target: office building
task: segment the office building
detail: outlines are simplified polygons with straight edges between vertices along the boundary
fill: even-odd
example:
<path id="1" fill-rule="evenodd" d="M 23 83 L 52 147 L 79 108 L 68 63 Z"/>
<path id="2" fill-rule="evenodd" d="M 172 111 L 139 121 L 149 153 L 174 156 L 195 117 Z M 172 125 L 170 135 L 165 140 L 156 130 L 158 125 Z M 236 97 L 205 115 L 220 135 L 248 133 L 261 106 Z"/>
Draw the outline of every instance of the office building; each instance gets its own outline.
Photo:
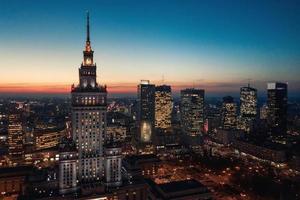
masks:
<path id="1" fill-rule="evenodd" d="M 142 143 L 151 143 L 152 141 L 154 131 L 155 115 L 155 86 L 154 84 L 150 84 L 150 81 L 146 80 L 142 80 L 140 84 L 138 86 L 138 111 L 137 115 L 138 119 L 137 118 L 138 134 L 138 141 Z"/>
<path id="2" fill-rule="evenodd" d="M 257 116 L 257 90 L 254 88 L 250 87 L 250 85 L 246 86 L 248 87 L 242 87 L 240 90 L 240 116 L 238 122 L 238 129 L 242 130 L 248 133 L 252 131 L 253 123 Z"/>
<path id="3" fill-rule="evenodd" d="M 237 106 L 233 99 L 233 97 L 229 96 L 227 96 L 223 98 L 222 109 L 222 125 L 223 129 L 236 129 L 237 121 Z"/>
<path id="4" fill-rule="evenodd" d="M 268 93 L 267 103 L 268 109 L 267 120 L 269 132 L 272 135 L 282 135 L 286 134 L 287 128 L 287 93 L 288 85 L 285 83 L 274 82 L 276 83 L 268 83 L 267 87 Z"/>
<path id="5" fill-rule="evenodd" d="M 35 146 L 37 150 L 40 150 L 55 147 L 59 144 L 61 136 L 62 137 L 64 133 L 65 135 L 65 130 L 57 130 L 48 129 L 44 130 L 36 130 L 34 133 Z"/>
<path id="6" fill-rule="evenodd" d="M 250 85 L 246 86 L 248 87 L 242 87 L 240 90 L 240 113 L 243 118 L 248 117 L 255 118 L 257 115 L 257 90 L 254 88 L 250 87 Z"/>
<path id="7" fill-rule="evenodd" d="M 23 137 L 22 123 L 19 114 L 10 114 L 8 118 L 8 154 L 9 152 L 10 165 L 14 166 L 22 163 L 24 159 Z"/>
<path id="8" fill-rule="evenodd" d="M 163 86 L 157 86 L 155 89 L 155 128 L 158 129 L 167 130 L 171 128 L 171 118 L 173 105 L 172 100 L 171 86 L 165 85 L 161 85 Z"/>
<path id="9" fill-rule="evenodd" d="M 181 122 L 181 126 L 183 134 L 183 143 L 190 148 L 195 150 L 196 152 L 203 139 L 201 138 L 203 130 L 204 122 L 204 90 L 192 88 L 190 89 L 181 90 L 181 103 L 180 108 Z"/>
<path id="10" fill-rule="evenodd" d="M 107 125 L 106 136 L 105 138 L 109 139 L 113 138 L 113 141 L 118 142 L 124 142 L 127 136 L 127 127 L 118 123 L 112 123 Z"/>
<path id="11" fill-rule="evenodd" d="M 204 90 L 196 89 L 192 88 L 194 89 L 186 89 L 181 91 L 181 123 L 183 130 L 187 135 L 192 136 L 200 135 L 203 128 L 204 122 Z"/>

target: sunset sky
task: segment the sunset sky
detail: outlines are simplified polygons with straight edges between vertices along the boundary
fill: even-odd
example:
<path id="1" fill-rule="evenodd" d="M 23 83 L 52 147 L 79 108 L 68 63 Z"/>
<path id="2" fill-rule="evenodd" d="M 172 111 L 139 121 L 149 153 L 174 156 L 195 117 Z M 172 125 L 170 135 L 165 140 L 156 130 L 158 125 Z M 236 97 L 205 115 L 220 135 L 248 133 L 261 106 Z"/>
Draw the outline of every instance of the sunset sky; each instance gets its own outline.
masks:
<path id="1" fill-rule="evenodd" d="M 159 0 L 144 1 L 140 0 L 111 0 L 83 1 L 54 0 L 50 1 L 30 0 L 23 1 L 9 0 L 0 0 L 0 93 L 68 93 L 72 83 L 78 83 L 78 69 L 82 61 L 82 51 L 84 47 L 85 35 L 85 14 L 89 9 L 91 18 L 91 41 L 94 52 L 94 59 L 97 64 L 98 82 L 107 85 L 110 93 L 135 93 L 137 85 L 141 79 L 147 79 L 156 84 L 171 84 L 174 91 L 193 86 L 205 89 L 208 94 L 238 93 L 240 86 L 246 85 L 248 80 L 263 93 L 266 89 L 266 83 L 270 81 L 281 81 L 289 83 L 289 93 L 296 95 L 300 93 L 300 1 L 234 1 L 230 0 L 226 1 Z"/>

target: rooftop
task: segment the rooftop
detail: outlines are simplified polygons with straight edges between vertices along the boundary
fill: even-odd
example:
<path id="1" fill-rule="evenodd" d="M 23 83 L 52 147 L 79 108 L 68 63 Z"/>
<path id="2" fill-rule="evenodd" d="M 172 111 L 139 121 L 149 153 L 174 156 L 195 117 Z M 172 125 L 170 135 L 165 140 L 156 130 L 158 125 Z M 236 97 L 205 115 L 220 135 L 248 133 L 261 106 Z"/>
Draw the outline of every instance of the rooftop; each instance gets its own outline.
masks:
<path id="1" fill-rule="evenodd" d="M 155 162 L 159 162 L 161 161 L 156 155 L 152 154 L 143 154 L 141 155 L 133 155 L 127 156 L 126 155 L 125 160 L 128 162 L 132 164 L 136 164 L 137 162 L 144 161 L 142 162 L 148 161 Z"/>
<path id="2" fill-rule="evenodd" d="M 205 187 L 204 185 L 197 181 L 192 179 L 193 180 L 187 180 L 172 182 L 163 184 L 159 184 L 158 186 L 163 192 L 168 193 L 173 193 L 174 191 L 178 192 L 192 189 L 196 189 Z"/>

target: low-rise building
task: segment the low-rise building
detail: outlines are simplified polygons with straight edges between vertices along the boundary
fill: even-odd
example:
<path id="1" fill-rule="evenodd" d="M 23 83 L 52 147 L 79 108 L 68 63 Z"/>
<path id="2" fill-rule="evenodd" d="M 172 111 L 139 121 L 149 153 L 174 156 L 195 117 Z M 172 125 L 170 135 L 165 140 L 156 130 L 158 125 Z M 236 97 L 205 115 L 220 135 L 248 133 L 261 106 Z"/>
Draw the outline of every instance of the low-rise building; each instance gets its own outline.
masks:
<path id="1" fill-rule="evenodd" d="M 128 156 L 123 159 L 123 168 L 125 177 L 130 180 L 133 179 L 138 179 L 141 177 L 149 177 L 157 174 L 161 161 L 156 155 L 152 154 L 144 154 L 142 155 L 134 155 Z"/>

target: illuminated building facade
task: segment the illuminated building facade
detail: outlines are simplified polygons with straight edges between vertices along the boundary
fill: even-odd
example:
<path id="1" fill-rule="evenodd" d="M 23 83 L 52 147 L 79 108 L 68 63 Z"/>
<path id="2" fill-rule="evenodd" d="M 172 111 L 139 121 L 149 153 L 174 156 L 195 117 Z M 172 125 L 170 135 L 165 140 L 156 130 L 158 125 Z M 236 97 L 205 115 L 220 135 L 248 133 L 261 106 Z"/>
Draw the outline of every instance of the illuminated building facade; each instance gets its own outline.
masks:
<path id="1" fill-rule="evenodd" d="M 35 137 L 35 145 L 37 150 L 45 149 L 54 147 L 58 145 L 61 137 L 65 132 L 65 131 L 46 130 L 41 130 L 43 131 L 38 131 L 34 133 Z"/>
<path id="2" fill-rule="evenodd" d="M 83 52 L 83 62 L 79 70 L 79 85 L 72 87 L 71 95 L 72 101 L 72 131 L 73 139 L 77 146 L 78 152 L 78 178 L 80 183 L 88 183 L 101 180 L 103 177 L 104 172 L 103 165 L 104 158 L 103 157 L 103 144 L 106 128 L 106 122 L 107 94 L 106 87 L 99 85 L 96 80 L 96 65 L 93 59 L 93 52 L 90 41 L 89 16 L 87 16 L 87 36 L 85 48 Z"/>
<path id="3" fill-rule="evenodd" d="M 23 136 L 22 123 L 19 114 L 10 114 L 8 118 L 9 122 L 8 127 L 8 149 L 10 161 L 10 165 L 14 165 L 13 166 L 20 164 L 23 160 L 24 155 L 23 140 Z"/>
<path id="4" fill-rule="evenodd" d="M 257 91 L 256 89 L 251 87 L 248 84 L 248 87 L 242 87 L 240 90 L 240 104 L 241 102 L 240 109 L 240 113 L 242 117 L 248 117 L 255 118 L 257 114 Z"/>
<path id="5" fill-rule="evenodd" d="M 137 114 L 138 120 L 137 119 L 138 124 L 138 140 L 143 143 L 150 143 L 152 142 L 153 132 L 155 120 L 155 86 L 154 84 L 150 84 L 150 81 L 146 80 L 142 80 L 140 84 L 138 86 L 138 112 Z"/>
<path id="6" fill-rule="evenodd" d="M 61 194 L 65 194 L 74 192 L 79 189 L 78 188 L 77 177 L 78 158 L 78 154 L 75 143 L 72 142 L 74 141 L 64 141 L 66 142 L 60 145 L 59 162 L 59 193 Z"/>
<path id="7" fill-rule="evenodd" d="M 112 142 L 105 145 L 105 159 L 104 163 L 105 173 L 105 185 L 112 187 L 116 187 L 121 185 L 122 183 L 122 176 L 121 172 L 122 164 L 122 150 L 120 146 L 116 143 Z"/>
<path id="8" fill-rule="evenodd" d="M 248 87 L 242 87 L 240 90 L 240 116 L 238 124 L 239 127 L 238 128 L 245 131 L 249 133 L 251 130 L 252 124 L 256 118 L 257 116 L 257 90 L 254 88 L 250 87 L 250 85 L 246 86 Z"/>
<path id="9" fill-rule="evenodd" d="M 157 86 L 155 89 L 155 128 L 162 129 L 166 130 L 171 128 L 171 117 L 173 105 L 172 100 L 171 86 L 165 85 L 161 85 L 163 86 Z"/>
<path id="10" fill-rule="evenodd" d="M 190 136 L 194 136 L 201 135 L 203 129 L 204 121 L 204 90 L 191 88 L 193 89 L 189 89 L 181 90 L 181 105 L 180 109 L 181 117 L 181 121 L 182 129 L 186 135 Z"/>
<path id="11" fill-rule="evenodd" d="M 111 124 L 107 125 L 107 127 L 106 138 L 110 139 L 112 136 L 113 140 L 113 141 L 117 142 L 121 142 L 125 141 L 127 133 L 127 129 L 126 126 L 125 126 L 118 124 Z"/>
<path id="12" fill-rule="evenodd" d="M 237 106 L 233 99 L 233 97 L 229 96 L 227 96 L 223 98 L 222 109 L 222 125 L 223 129 L 236 129 L 237 125 Z"/>
<path id="13" fill-rule="evenodd" d="M 287 128 L 287 89 L 288 87 L 286 83 L 282 83 L 276 82 L 274 83 L 268 83 L 267 87 L 268 93 L 267 105 L 268 107 L 267 118 L 268 128 L 270 133 L 276 135 L 282 135 L 286 134 Z"/>

